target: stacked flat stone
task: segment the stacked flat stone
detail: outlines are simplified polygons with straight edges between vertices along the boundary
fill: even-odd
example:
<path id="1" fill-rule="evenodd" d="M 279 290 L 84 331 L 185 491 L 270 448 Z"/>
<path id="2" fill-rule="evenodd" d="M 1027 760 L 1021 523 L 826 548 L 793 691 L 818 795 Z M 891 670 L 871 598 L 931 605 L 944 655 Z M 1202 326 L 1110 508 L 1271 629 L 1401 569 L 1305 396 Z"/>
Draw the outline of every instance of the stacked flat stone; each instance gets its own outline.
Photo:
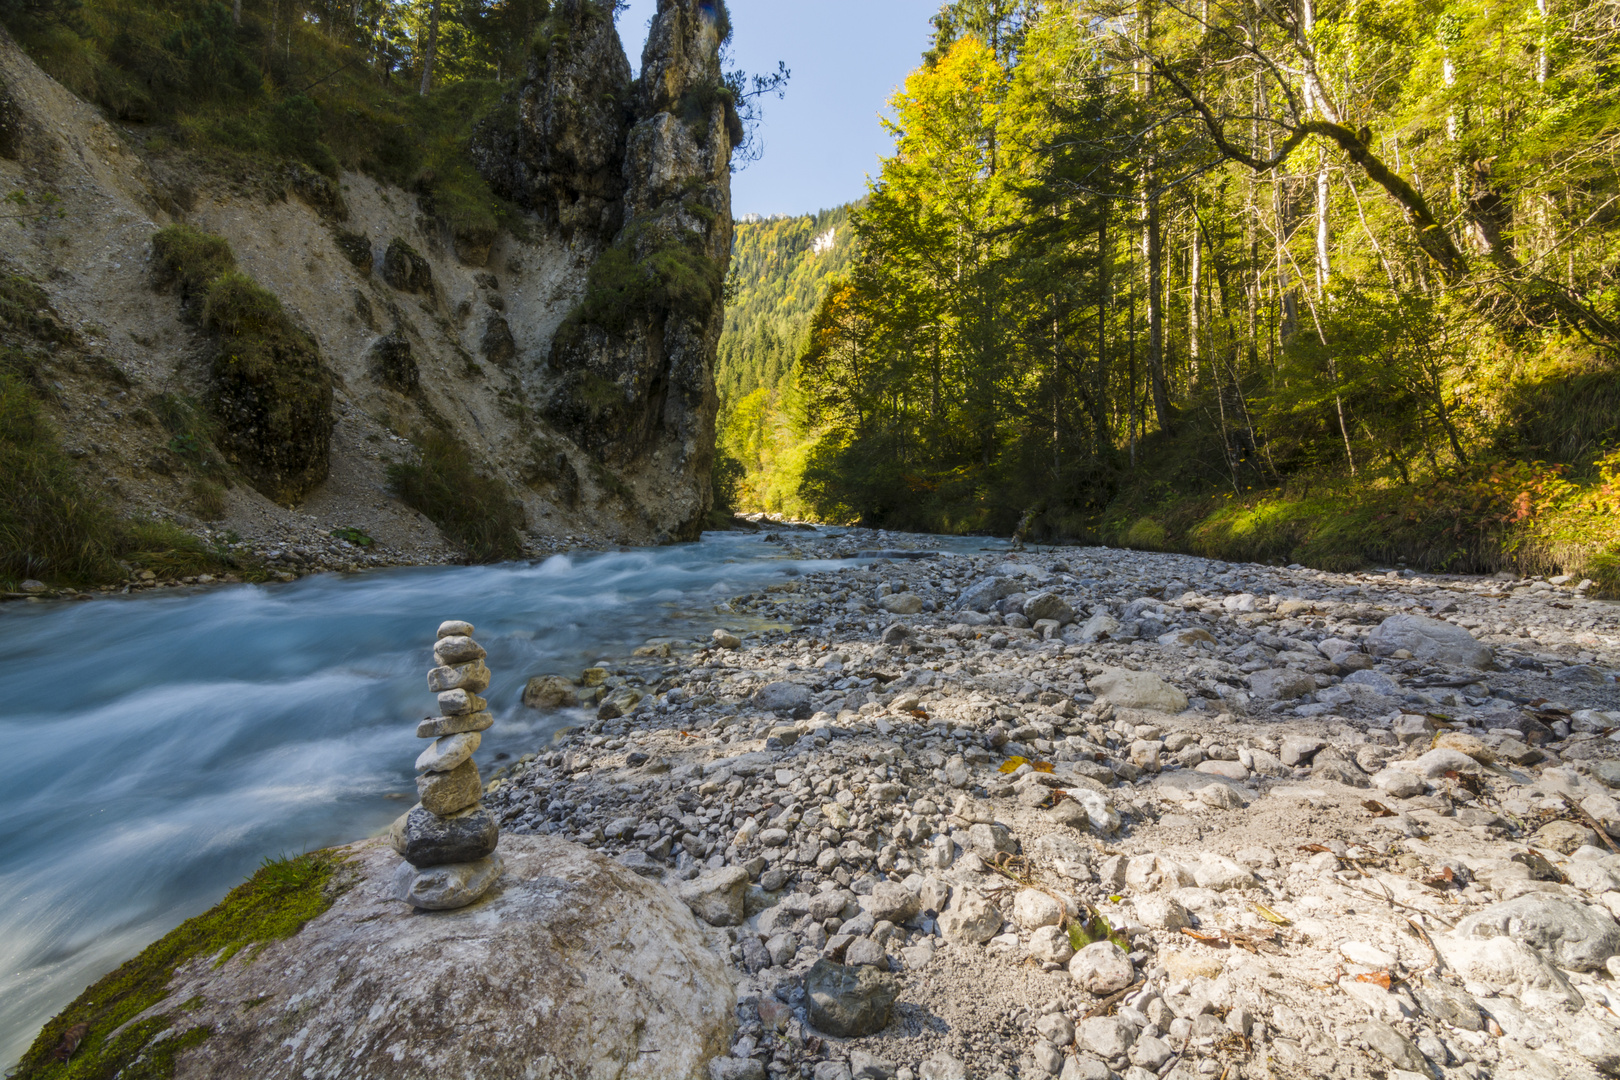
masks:
<path id="1" fill-rule="evenodd" d="M 417 727 L 417 737 L 434 740 L 416 761 L 419 803 L 395 821 L 389 837 L 394 848 L 405 860 L 393 878 L 396 897 L 424 910 L 447 910 L 470 905 L 488 891 L 502 873 L 502 860 L 495 851 L 498 841 L 498 822 L 481 804 L 482 782 L 472 756 L 493 720 L 480 694 L 491 683 L 485 650 L 473 640 L 474 626 L 463 621 L 446 621 L 439 627 L 434 650 L 436 665 L 428 674 L 429 689 L 437 694 L 440 715 L 422 720 Z"/>

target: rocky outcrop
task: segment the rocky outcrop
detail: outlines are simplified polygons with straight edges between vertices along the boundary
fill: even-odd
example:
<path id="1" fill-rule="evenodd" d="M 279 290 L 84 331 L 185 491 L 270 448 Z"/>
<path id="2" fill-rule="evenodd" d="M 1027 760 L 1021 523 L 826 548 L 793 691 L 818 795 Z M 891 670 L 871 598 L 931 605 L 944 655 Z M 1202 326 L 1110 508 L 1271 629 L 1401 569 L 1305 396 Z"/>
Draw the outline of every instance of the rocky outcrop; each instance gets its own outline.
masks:
<path id="1" fill-rule="evenodd" d="M 536 32 L 526 77 L 517 94 L 515 115 L 502 116 L 503 123 L 486 125 L 473 142 L 473 157 L 481 172 L 500 194 L 553 220 L 570 236 L 583 229 L 586 238 L 610 239 L 620 228 L 625 180 L 623 170 L 625 140 L 631 121 L 632 71 L 614 27 L 610 6 L 591 0 L 561 0 Z"/>
<path id="2" fill-rule="evenodd" d="M 516 134 L 484 137 L 477 157 L 487 176 L 512 197 L 555 218 L 567 234 L 603 245 L 586 280 L 584 296 L 552 340 L 547 362 L 552 374 L 543 409 L 549 422 L 606 467 L 623 476 L 649 529 L 668 538 L 695 538 L 712 502 L 709 478 L 718 405 L 712 370 L 723 319 L 723 286 L 731 248 L 730 153 L 742 133 L 717 60 L 722 31 L 712 5 L 693 0 L 662 0 L 642 57 L 642 78 L 633 85 L 609 18 L 594 0 L 565 0 L 557 5 L 518 99 Z"/>
<path id="3" fill-rule="evenodd" d="M 669 891 L 586 849 L 548 836 L 502 840 L 505 871 L 484 900 L 456 911 L 421 913 L 393 900 L 388 882 L 399 860 L 386 843 L 371 840 L 340 850 L 360 880 L 295 936 L 216 965 L 210 956 L 181 967 L 169 985 L 169 1003 L 186 1001 L 179 1027 L 212 1031 L 176 1058 L 176 1078 L 235 1076 L 264 1078 L 339 1075 L 383 1079 L 434 1076 L 618 1077 L 624 1080 L 696 1080 L 707 1075 L 706 1062 L 730 1047 L 736 996 L 723 961 L 705 946 L 702 929 Z"/>

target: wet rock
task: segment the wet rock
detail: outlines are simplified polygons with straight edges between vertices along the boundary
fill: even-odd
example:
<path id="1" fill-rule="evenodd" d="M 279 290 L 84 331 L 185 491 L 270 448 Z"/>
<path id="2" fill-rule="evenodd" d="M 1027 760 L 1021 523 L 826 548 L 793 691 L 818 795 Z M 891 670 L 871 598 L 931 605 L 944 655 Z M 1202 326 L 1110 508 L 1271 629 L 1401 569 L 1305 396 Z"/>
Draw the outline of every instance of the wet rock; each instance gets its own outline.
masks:
<path id="1" fill-rule="evenodd" d="M 464 732 L 437 738 L 419 754 L 414 766 L 417 772 L 449 772 L 470 759 L 480 744 L 481 736 L 478 732 Z"/>
<path id="2" fill-rule="evenodd" d="M 887 1026 L 898 987 L 893 978 L 869 966 L 854 968 L 820 959 L 805 974 L 804 986 L 808 1019 L 811 1025 L 824 1033 L 842 1038 L 858 1037 L 874 1034 Z"/>
<path id="3" fill-rule="evenodd" d="M 464 908 L 479 900 L 496 882 L 505 868 L 500 854 L 492 854 L 483 858 L 467 862 L 449 863 L 421 868 L 402 862 L 394 879 L 393 897 L 420 909 L 438 911 Z"/>
<path id="4" fill-rule="evenodd" d="M 482 786 L 476 764 L 468 758 L 448 772 L 429 772 L 419 775 L 416 780 L 420 804 L 430 813 L 442 816 L 453 814 L 477 803 L 482 793 Z"/>
<path id="5" fill-rule="evenodd" d="M 580 703 L 576 689 L 570 681 L 563 676 L 551 674 L 533 677 L 526 683 L 522 698 L 522 704 L 527 707 L 539 710 L 574 707 Z"/>
<path id="6" fill-rule="evenodd" d="M 416 731 L 417 738 L 433 738 L 465 732 L 482 732 L 493 726 L 493 716 L 489 711 L 450 716 L 430 717 L 419 722 Z"/>
<path id="7" fill-rule="evenodd" d="M 477 804 L 464 810 L 444 817 L 430 813 L 419 804 L 394 821 L 388 838 L 395 851 L 413 865 L 422 868 L 451 863 L 473 862 L 495 851 L 499 835 L 496 819 L 483 807 Z"/>

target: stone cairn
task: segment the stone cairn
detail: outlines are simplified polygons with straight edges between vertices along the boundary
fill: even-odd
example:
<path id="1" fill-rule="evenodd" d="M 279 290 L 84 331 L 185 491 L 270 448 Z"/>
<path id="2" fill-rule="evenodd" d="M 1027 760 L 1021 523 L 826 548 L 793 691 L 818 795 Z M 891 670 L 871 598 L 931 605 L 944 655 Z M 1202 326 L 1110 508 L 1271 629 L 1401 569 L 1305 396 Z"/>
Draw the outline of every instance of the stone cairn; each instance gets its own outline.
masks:
<path id="1" fill-rule="evenodd" d="M 504 866 L 497 852 L 498 824 L 481 803 L 482 782 L 472 756 L 493 721 L 485 700 L 477 695 L 491 683 L 485 650 L 473 640 L 474 626 L 461 620 L 441 623 L 434 649 L 436 665 L 428 674 L 429 689 L 438 695 L 439 716 L 425 718 L 417 727 L 417 737 L 434 740 L 415 761 L 420 802 L 394 822 L 390 836 L 391 844 L 405 860 L 394 877 L 394 896 L 423 910 L 446 910 L 467 906 L 481 897 L 498 879 Z"/>

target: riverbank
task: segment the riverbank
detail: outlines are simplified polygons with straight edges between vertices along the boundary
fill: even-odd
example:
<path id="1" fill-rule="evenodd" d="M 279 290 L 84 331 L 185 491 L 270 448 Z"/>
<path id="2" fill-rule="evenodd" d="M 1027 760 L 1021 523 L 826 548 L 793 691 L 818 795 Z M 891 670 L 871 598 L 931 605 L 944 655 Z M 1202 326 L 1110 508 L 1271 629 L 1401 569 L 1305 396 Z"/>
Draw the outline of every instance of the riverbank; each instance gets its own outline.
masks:
<path id="1" fill-rule="evenodd" d="M 855 531 L 836 537 L 765 533 L 758 541 L 807 558 L 873 553 L 876 560 L 789 575 L 726 600 L 713 635 L 695 641 L 662 635 L 584 672 L 556 670 L 581 704 L 552 713 L 562 736 L 496 762 L 485 799 L 508 834 L 545 833 L 585 845 L 676 891 L 718 928 L 739 985 L 738 1036 L 713 1076 L 895 1077 L 1305 1075 L 1595 1076 L 1620 1066 L 1610 959 L 1620 953 L 1619 769 L 1620 611 L 1571 582 L 1321 572 L 1103 549 L 926 556 L 919 538 Z M 828 1003 L 825 960 L 841 961 L 889 990 Z"/>
<path id="2" fill-rule="evenodd" d="M 737 899 L 748 919 L 728 932 L 741 986 L 740 1039 L 714 1076 L 1066 1076 L 1357 1074 L 1368 1067 L 1461 1076 L 1594 1075 L 1620 1064 L 1606 961 L 1620 949 L 1620 861 L 1591 820 L 1620 836 L 1613 729 L 1620 728 L 1620 608 L 1588 600 L 1577 583 L 1381 574 L 1342 575 L 1093 548 L 1012 557 L 877 561 L 733 599 L 733 610 L 795 627 L 605 672 L 603 717 L 491 782 L 504 829 L 566 835 L 686 892 L 700 912 L 745 869 Z M 822 957 L 891 971 L 897 995 L 889 1024 L 864 1038 L 827 1039 L 814 966 Z M 1486 944 L 1511 919 L 1519 940 Z"/>

